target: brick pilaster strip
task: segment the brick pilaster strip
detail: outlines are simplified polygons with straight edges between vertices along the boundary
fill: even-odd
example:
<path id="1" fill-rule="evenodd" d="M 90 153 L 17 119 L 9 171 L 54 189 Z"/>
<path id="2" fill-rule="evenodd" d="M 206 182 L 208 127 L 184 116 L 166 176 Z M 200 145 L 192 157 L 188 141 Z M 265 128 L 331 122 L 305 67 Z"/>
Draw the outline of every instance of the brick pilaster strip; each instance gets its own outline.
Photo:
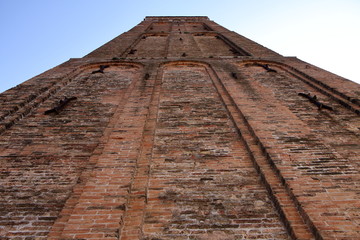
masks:
<path id="1" fill-rule="evenodd" d="M 138 239 L 142 239 L 143 235 L 142 229 L 144 221 L 144 212 L 146 208 L 148 197 L 148 189 L 149 179 L 151 172 L 151 166 L 153 146 L 155 128 L 156 126 L 159 98 L 161 79 L 161 74 L 157 74 L 157 76 L 150 76 L 149 80 L 151 79 L 155 79 L 151 101 L 149 105 L 149 110 L 142 136 L 141 145 L 134 172 L 129 190 L 129 196 L 126 205 L 126 210 L 124 214 L 120 230 L 119 239 L 123 240 Z M 155 69 L 149 72 L 156 73 Z"/>

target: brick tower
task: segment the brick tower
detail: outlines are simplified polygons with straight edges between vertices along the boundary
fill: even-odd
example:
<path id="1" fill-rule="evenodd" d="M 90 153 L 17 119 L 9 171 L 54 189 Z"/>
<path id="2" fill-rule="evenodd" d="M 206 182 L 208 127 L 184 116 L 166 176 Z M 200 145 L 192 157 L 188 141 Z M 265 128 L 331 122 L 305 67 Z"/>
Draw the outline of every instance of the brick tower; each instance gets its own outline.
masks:
<path id="1" fill-rule="evenodd" d="M 186 239 L 209 240 L 240 239 L 360 239 L 360 86 L 293 57 L 284 57 L 246 38 L 228 30 L 205 17 L 146 17 L 140 24 L 82 58 L 72 59 L 9 90 L 0 95 L 0 169 L 0 239 Z"/>

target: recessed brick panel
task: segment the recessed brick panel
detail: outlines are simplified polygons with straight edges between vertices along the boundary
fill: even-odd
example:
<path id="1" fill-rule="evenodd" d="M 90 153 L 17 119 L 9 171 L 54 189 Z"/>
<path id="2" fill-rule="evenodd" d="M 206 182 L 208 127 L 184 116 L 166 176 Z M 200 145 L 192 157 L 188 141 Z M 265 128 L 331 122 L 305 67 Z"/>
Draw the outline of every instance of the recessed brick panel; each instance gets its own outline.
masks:
<path id="1" fill-rule="evenodd" d="M 287 235 L 260 179 L 252 165 L 243 143 L 239 141 L 236 132 L 209 76 L 204 67 L 199 67 L 186 65 L 166 67 L 164 71 L 159 107 L 158 118 L 155 134 L 151 175 L 149 182 L 149 195 L 150 200 L 144 217 L 144 234 L 150 239 L 156 237 L 162 239 L 183 239 L 187 237 L 199 239 L 212 238 L 229 235 L 233 238 L 275 239 L 287 239 Z"/>
<path id="2" fill-rule="evenodd" d="M 46 236 L 77 181 L 80 174 L 87 165 L 90 157 L 98 144 L 103 132 L 119 103 L 113 100 L 119 98 L 136 77 L 135 68 L 123 67 L 109 67 L 105 73 L 91 74 L 91 70 L 86 71 L 77 76 L 74 80 L 27 117 L 19 122 L 0 137 L 1 158 L 2 162 L 1 169 L 1 215 L 0 219 L 2 235 L 10 237 L 33 237 Z M 78 98 L 72 101 L 58 115 L 44 115 L 45 110 L 55 107 L 64 96 L 74 96 Z"/>

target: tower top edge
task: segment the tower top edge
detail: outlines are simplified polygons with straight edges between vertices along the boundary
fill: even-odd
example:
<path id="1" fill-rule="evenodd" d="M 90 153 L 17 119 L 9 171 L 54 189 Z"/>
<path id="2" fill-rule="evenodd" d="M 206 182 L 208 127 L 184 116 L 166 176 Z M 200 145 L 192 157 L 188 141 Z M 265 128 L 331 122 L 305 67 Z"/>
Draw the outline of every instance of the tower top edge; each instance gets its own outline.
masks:
<path id="1" fill-rule="evenodd" d="M 205 21 L 210 19 L 206 16 L 146 16 L 144 20 L 145 21 L 175 21 L 173 22 L 182 21 Z"/>

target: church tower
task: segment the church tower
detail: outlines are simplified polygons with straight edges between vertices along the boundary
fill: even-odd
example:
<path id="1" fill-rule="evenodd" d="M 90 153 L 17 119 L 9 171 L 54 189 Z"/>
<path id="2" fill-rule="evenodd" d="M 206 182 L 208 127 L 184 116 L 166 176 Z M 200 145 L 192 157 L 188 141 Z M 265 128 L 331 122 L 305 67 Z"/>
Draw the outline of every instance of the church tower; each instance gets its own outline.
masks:
<path id="1" fill-rule="evenodd" d="M 206 17 L 193 17 L 147 17 L 139 24 L 82 58 L 72 59 L 5 92 L 0 95 L 0 239 L 54 239 L 165 240 L 188 239 L 205 240 L 252 239 L 360 239 L 360 85 L 328 72 L 294 57 L 285 57 L 217 24 Z"/>

